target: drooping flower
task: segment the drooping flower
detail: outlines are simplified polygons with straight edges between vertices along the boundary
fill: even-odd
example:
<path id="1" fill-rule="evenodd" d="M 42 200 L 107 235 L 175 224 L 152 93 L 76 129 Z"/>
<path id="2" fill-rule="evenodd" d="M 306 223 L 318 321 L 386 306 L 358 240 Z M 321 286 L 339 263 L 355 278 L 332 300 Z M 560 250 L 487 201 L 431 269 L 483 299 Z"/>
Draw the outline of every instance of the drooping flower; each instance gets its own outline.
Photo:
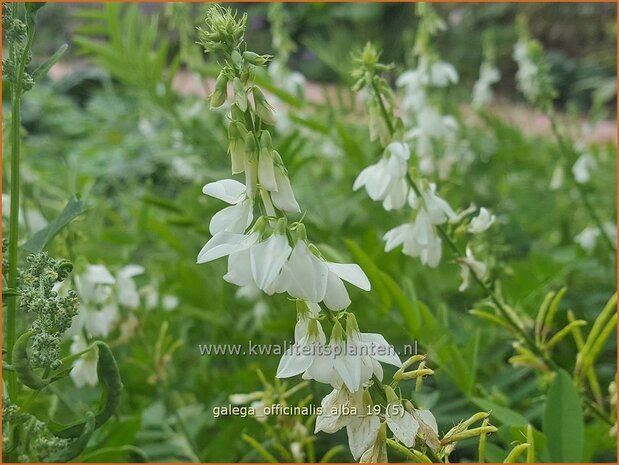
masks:
<path id="1" fill-rule="evenodd" d="M 460 293 L 468 288 L 470 280 L 470 273 L 473 272 L 476 277 L 480 279 L 483 279 L 487 271 L 487 265 L 483 262 L 476 260 L 470 248 L 466 247 L 466 257 L 464 257 L 457 259 L 458 264 L 460 265 L 462 282 L 459 288 Z"/>
<path id="2" fill-rule="evenodd" d="M 321 414 L 316 418 L 315 433 L 322 431 L 328 433 L 334 433 L 346 426 L 351 455 L 357 460 L 369 449 L 375 441 L 380 427 L 380 420 L 378 416 L 369 414 L 367 406 L 371 399 L 366 390 L 362 389 L 352 393 L 345 385 L 338 389 L 333 389 L 321 402 Z"/>
<path id="3" fill-rule="evenodd" d="M 83 273 L 75 276 L 75 283 L 81 302 L 81 312 L 74 318 L 70 333 L 77 334 L 83 327 L 90 336 L 101 336 L 106 337 L 111 331 L 119 316 L 118 303 L 115 298 L 114 287 L 116 280 L 105 265 L 89 265 Z"/>
<path id="4" fill-rule="evenodd" d="M 97 370 L 98 354 L 96 347 L 83 355 L 73 362 L 72 369 L 70 373 L 71 378 L 76 386 L 80 388 L 87 386 L 93 386 L 97 384 L 98 380 Z M 73 336 L 73 341 L 70 347 L 70 354 L 76 354 L 83 351 L 88 347 L 83 337 L 80 334 Z"/>
<path id="5" fill-rule="evenodd" d="M 223 201 L 231 205 L 217 212 L 212 218 L 208 229 L 213 236 L 221 232 L 242 233 L 249 227 L 253 219 L 253 201 L 248 197 L 246 186 L 235 180 L 229 179 L 226 179 L 206 184 L 203 188 L 203 193 Z"/>
<path id="6" fill-rule="evenodd" d="M 405 205 L 408 192 L 408 185 L 405 179 L 408 167 L 407 162 L 410 156 L 410 150 L 407 144 L 399 142 L 393 142 L 386 147 L 385 154 L 376 164 L 366 167 L 358 176 L 353 185 L 353 190 L 357 190 L 364 186 L 371 200 L 383 200 L 383 207 L 387 210 L 398 209 Z"/>
<path id="7" fill-rule="evenodd" d="M 429 84 L 436 87 L 445 87 L 451 84 L 456 84 L 459 79 L 458 74 L 454 66 L 449 63 L 442 61 L 435 61 L 430 67 L 430 75 Z"/>
<path id="8" fill-rule="evenodd" d="M 478 234 L 483 232 L 489 229 L 495 221 L 496 219 L 495 215 L 490 214 L 490 213 L 486 208 L 482 207 L 478 215 L 472 219 L 469 226 L 468 231 L 473 234 Z"/>
<path id="9" fill-rule="evenodd" d="M 138 307 L 140 303 L 140 295 L 138 291 L 137 286 L 133 278 L 144 273 L 145 269 L 141 265 L 131 264 L 120 269 L 117 274 L 117 290 L 118 302 L 125 307 L 134 308 Z"/>
<path id="10" fill-rule="evenodd" d="M 281 210 L 290 213 L 297 213 L 301 211 L 300 207 L 295 197 L 287 174 L 283 166 L 275 167 L 275 179 L 277 187 L 276 191 L 271 192 L 271 198 L 275 206 Z"/>
<path id="11" fill-rule="evenodd" d="M 595 158 L 589 151 L 584 151 L 575 162 L 572 167 L 572 172 L 575 179 L 577 183 L 582 184 L 589 182 L 591 178 L 591 171 L 597 167 L 597 163 Z"/>
<path id="12" fill-rule="evenodd" d="M 491 86 L 499 81 L 500 77 L 500 73 L 498 69 L 490 63 L 484 61 L 481 65 L 479 78 L 474 85 L 473 91 L 472 104 L 473 108 L 480 109 L 491 101 L 493 96 Z"/>

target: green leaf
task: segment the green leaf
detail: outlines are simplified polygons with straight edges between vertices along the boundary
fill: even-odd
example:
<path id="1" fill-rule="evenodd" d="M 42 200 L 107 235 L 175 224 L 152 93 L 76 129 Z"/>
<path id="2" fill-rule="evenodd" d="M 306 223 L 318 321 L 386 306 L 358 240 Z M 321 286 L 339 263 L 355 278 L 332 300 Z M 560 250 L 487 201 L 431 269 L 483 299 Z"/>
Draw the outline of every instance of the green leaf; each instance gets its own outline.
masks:
<path id="1" fill-rule="evenodd" d="M 35 81 L 39 81 L 46 76 L 49 71 L 54 64 L 59 60 L 66 51 L 68 49 L 68 45 L 65 43 L 48 59 L 36 69 L 33 73 L 33 78 Z"/>
<path id="2" fill-rule="evenodd" d="M 584 427 L 580 396 L 567 372 L 560 370 L 556 375 L 548 391 L 543 420 L 543 430 L 546 436 L 550 457 L 553 462 L 582 462 L 584 443 Z"/>
<path id="3" fill-rule="evenodd" d="M 24 245 L 24 249 L 29 252 L 34 253 L 40 252 L 44 249 L 54 236 L 74 219 L 86 211 L 85 210 L 83 203 L 76 195 L 72 196 L 62 212 L 44 228 L 33 235 Z"/>

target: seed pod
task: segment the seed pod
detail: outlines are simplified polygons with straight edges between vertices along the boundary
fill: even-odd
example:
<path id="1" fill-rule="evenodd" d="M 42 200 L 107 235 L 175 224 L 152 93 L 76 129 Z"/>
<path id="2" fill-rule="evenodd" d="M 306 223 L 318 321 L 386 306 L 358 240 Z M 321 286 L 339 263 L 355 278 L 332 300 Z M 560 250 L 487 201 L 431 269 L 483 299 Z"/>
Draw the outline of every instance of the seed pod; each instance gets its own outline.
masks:
<path id="1" fill-rule="evenodd" d="M 68 462 L 79 456 L 87 446 L 90 439 L 95 429 L 95 415 L 90 411 L 86 413 L 85 424 L 82 432 L 79 437 L 72 442 L 67 448 L 54 454 L 49 458 L 48 462 L 63 463 Z"/>
<path id="2" fill-rule="evenodd" d="M 33 334 L 33 331 L 28 331 L 20 336 L 16 342 L 14 348 L 14 369 L 20 382 L 31 389 L 36 390 L 41 390 L 49 384 L 50 380 L 44 380 L 33 371 L 27 352 L 28 345 L 29 341 Z"/>
<path id="3" fill-rule="evenodd" d="M 97 369 L 98 378 L 102 384 L 102 392 L 100 400 L 100 409 L 95 418 L 95 430 L 103 425 L 112 415 L 118 407 L 123 387 L 117 364 L 111 351 L 108 345 L 98 340 L 95 344 L 98 346 L 99 354 Z M 50 428 L 56 436 L 63 438 L 76 437 L 82 434 L 86 422 L 82 420 L 69 425 L 54 424 L 50 424 Z"/>

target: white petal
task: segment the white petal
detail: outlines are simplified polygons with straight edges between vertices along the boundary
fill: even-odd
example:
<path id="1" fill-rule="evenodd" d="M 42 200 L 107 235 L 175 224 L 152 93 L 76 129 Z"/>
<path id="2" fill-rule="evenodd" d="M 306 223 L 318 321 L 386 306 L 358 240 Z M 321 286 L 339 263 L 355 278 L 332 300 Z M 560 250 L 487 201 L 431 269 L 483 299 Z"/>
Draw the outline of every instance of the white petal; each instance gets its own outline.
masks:
<path id="1" fill-rule="evenodd" d="M 330 262 L 327 262 L 329 269 L 342 279 L 365 291 L 370 291 L 371 285 L 367 277 L 359 265 L 355 264 L 342 264 Z"/>
<path id="2" fill-rule="evenodd" d="M 277 184 L 277 192 L 271 192 L 271 199 L 276 207 L 286 212 L 297 213 L 301 211 L 295 197 L 287 175 L 280 169 L 275 169 L 275 176 Z"/>
<path id="3" fill-rule="evenodd" d="M 143 266 L 135 264 L 130 264 L 120 269 L 117 276 L 124 278 L 131 278 L 138 275 L 142 274 L 146 271 Z"/>
<path id="4" fill-rule="evenodd" d="M 350 417 L 339 413 L 343 410 L 340 408 L 348 403 L 348 391 L 345 389 L 333 389 L 321 402 L 322 413 L 317 416 L 314 433 L 317 433 L 321 431 L 331 434 L 336 432 L 346 425 Z"/>
<path id="5" fill-rule="evenodd" d="M 408 160 L 410 156 L 410 150 L 408 144 L 400 142 L 391 142 L 387 147 L 387 149 L 392 155 L 397 157 L 402 160 Z"/>
<path id="6" fill-rule="evenodd" d="M 265 241 L 260 242 L 252 246 L 250 250 L 251 268 L 254 279 L 258 288 L 264 289 L 271 285 L 278 275 L 289 256 L 292 250 L 285 235 L 274 234 Z"/>
<path id="7" fill-rule="evenodd" d="M 393 415 L 387 415 L 386 419 L 387 425 L 397 439 L 407 447 L 413 447 L 415 443 L 415 437 L 419 428 L 419 424 L 411 414 L 404 411 L 402 417 L 398 412 Z M 401 405 L 399 408 L 403 408 Z"/>
<path id="8" fill-rule="evenodd" d="M 226 179 L 206 184 L 202 190 L 203 193 L 231 204 L 239 202 L 246 189 L 245 185 L 233 179 Z"/>
<path id="9" fill-rule="evenodd" d="M 373 345 L 373 347 L 381 347 L 380 351 L 373 350 L 370 354 L 373 358 L 381 362 L 390 364 L 399 367 L 402 365 L 400 358 L 395 351 L 382 335 L 377 333 L 360 333 L 360 340 L 362 344 L 369 345 Z"/>
<path id="10" fill-rule="evenodd" d="M 333 365 L 336 371 L 340 376 L 345 384 L 351 392 L 355 392 L 360 388 L 361 382 L 361 360 L 359 356 L 347 355 L 338 355 L 334 357 Z"/>
<path id="11" fill-rule="evenodd" d="M 269 191 L 274 191 L 278 190 L 278 188 L 275 176 L 275 171 L 273 163 L 273 159 L 271 155 L 267 153 L 261 152 L 259 156 L 258 169 L 258 180 L 261 186 L 265 189 Z"/>
<path id="12" fill-rule="evenodd" d="M 224 280 L 238 286 L 246 286 L 252 283 L 252 277 L 250 265 L 250 251 L 247 249 L 230 254 L 228 258 L 228 271 L 223 277 Z"/>
<path id="13" fill-rule="evenodd" d="M 241 234 L 230 233 L 222 232 L 212 237 L 205 245 L 198 254 L 197 263 L 204 263 L 250 247 L 258 240 L 258 234 L 254 233 L 249 236 Z"/>
<path id="14" fill-rule="evenodd" d="M 88 265 L 85 275 L 85 278 L 92 283 L 99 284 L 113 284 L 117 281 L 115 279 L 109 271 L 104 265 Z"/>
<path id="15" fill-rule="evenodd" d="M 292 297 L 306 299 L 312 302 L 317 303 L 323 300 L 326 292 L 328 268 L 325 262 L 312 253 L 304 241 L 298 241 L 285 267 L 288 274 L 288 286 L 287 291 Z"/>
<path id="16" fill-rule="evenodd" d="M 380 418 L 376 415 L 367 415 L 363 417 L 353 418 L 347 427 L 349 446 L 354 459 L 357 460 L 369 449 L 370 449 L 376 440 L 380 426 Z"/>
<path id="17" fill-rule="evenodd" d="M 347 291 L 342 281 L 334 272 L 330 271 L 328 275 L 326 291 L 324 298 L 324 303 L 330 310 L 337 311 L 347 308 L 351 302 Z"/>
<path id="18" fill-rule="evenodd" d="M 209 225 L 209 231 L 213 236 L 222 232 L 243 233 L 246 227 L 248 211 L 246 205 L 240 203 L 222 209 L 213 216 Z"/>
<path id="19" fill-rule="evenodd" d="M 308 369 L 312 363 L 313 359 L 312 355 L 304 355 L 301 351 L 301 344 L 294 344 L 294 346 L 288 349 L 281 359 L 277 369 L 276 376 L 278 378 L 288 378 L 302 373 Z"/>

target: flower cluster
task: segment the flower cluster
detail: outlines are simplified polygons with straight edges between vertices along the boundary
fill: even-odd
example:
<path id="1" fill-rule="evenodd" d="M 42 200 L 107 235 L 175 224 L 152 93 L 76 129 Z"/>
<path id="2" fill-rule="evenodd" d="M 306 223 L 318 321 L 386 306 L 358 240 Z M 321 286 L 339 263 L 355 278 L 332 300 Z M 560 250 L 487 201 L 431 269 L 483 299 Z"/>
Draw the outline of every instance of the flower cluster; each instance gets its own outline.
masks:
<path id="1" fill-rule="evenodd" d="M 410 220 L 388 231 L 383 237 L 387 253 L 401 245 L 404 254 L 413 257 L 419 257 L 422 263 L 434 268 L 440 263 L 445 232 L 442 228 L 448 224 L 462 223 L 458 230 L 472 234 L 481 234 L 495 222 L 495 216 L 484 208 L 466 224 L 463 219 L 477 209 L 472 206 L 458 213 L 437 192 L 436 185 L 419 175 L 420 169 L 410 170 L 411 153 L 418 153 L 419 143 L 412 146 L 402 141 L 405 124 L 397 117 L 391 102 L 391 93 L 385 80 L 375 72 L 389 68 L 376 62 L 380 54 L 368 44 L 360 56 L 355 59 L 359 66 L 355 73 L 357 90 L 365 90 L 371 97 L 367 104 L 370 117 L 370 134 L 372 131 L 372 108 L 379 107 L 383 126 L 389 130 L 380 138 L 385 150 L 379 162 L 362 170 L 353 184 L 354 191 L 363 187 L 374 201 L 382 201 L 386 210 L 400 209 L 408 204 L 410 211 Z M 463 268 L 461 290 L 467 289 L 471 271 L 478 279 L 483 279 L 487 273 L 487 266 L 474 258 L 472 251 L 469 247 L 466 257 L 459 257 L 456 262 Z M 438 69 L 431 71 L 425 70 L 426 76 L 421 82 L 437 82 L 445 86 L 456 74 L 450 72 L 448 65 L 436 63 Z M 415 80 L 421 76 L 421 72 L 416 70 L 408 73 L 406 77 Z M 421 96 L 416 102 L 424 103 L 425 97 Z M 419 91 L 417 84 L 413 88 Z"/>
<path id="2" fill-rule="evenodd" d="M 33 334 L 32 341 L 32 362 L 35 367 L 56 367 L 59 363 L 59 351 L 62 337 L 72 324 L 72 318 L 78 314 L 78 301 L 77 292 L 68 289 L 65 296 L 59 296 L 55 289 L 65 280 L 72 269 L 72 265 L 67 261 L 53 259 L 43 252 L 27 257 L 28 267 L 22 271 L 18 284 L 18 291 L 21 297 L 20 302 L 20 310 L 35 315 L 31 328 Z"/>

